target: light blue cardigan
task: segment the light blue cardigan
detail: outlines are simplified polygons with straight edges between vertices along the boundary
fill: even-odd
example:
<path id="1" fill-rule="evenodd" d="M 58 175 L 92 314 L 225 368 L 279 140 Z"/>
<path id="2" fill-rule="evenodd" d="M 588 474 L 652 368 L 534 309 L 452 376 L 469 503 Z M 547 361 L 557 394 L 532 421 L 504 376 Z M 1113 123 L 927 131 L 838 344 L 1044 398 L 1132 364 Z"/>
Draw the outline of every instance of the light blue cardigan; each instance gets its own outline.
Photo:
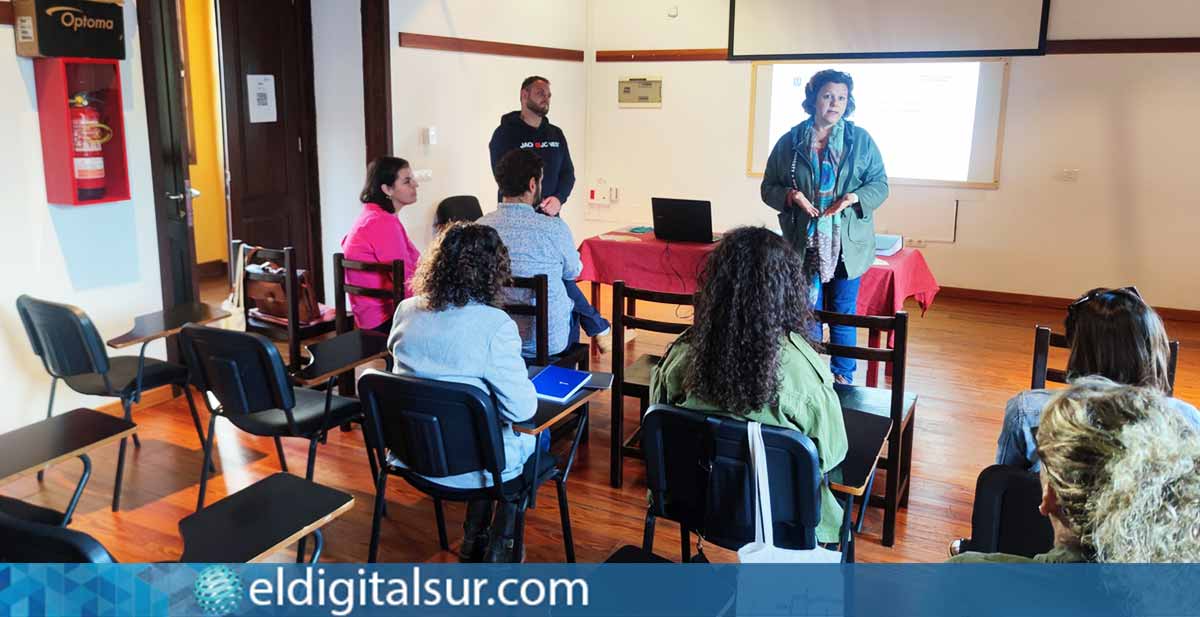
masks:
<path id="1" fill-rule="evenodd" d="M 388 342 L 395 361 L 394 372 L 398 374 L 471 385 L 494 395 L 502 423 L 501 430 L 505 453 L 505 468 L 502 474 L 503 482 L 517 477 L 536 446 L 536 437 L 517 433 L 510 424 L 531 419 L 537 410 L 537 397 L 521 354 L 522 342 L 516 325 L 505 311 L 487 305 L 473 304 L 436 311 L 427 310 L 423 296 L 405 299 L 396 309 Z M 442 478 L 428 478 L 433 482 L 456 488 L 480 488 L 491 485 L 491 475 L 481 471 Z"/>

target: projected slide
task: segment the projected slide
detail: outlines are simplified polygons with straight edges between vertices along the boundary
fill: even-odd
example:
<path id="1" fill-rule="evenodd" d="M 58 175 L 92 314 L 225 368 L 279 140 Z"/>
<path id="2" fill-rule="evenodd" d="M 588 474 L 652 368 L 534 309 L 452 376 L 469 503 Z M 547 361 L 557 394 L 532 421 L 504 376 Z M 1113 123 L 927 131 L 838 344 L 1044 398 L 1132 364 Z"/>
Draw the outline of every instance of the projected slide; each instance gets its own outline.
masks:
<path id="1" fill-rule="evenodd" d="M 756 65 L 754 113 L 749 172 L 761 173 L 771 148 L 789 129 L 809 116 L 803 109 L 804 86 L 815 72 L 829 68 L 849 73 L 853 78 L 857 109 L 849 119 L 870 132 L 882 154 L 890 178 L 956 183 L 994 183 L 1003 89 L 1004 62 L 940 61 L 936 62 L 850 63 L 846 64 L 788 63 Z"/>

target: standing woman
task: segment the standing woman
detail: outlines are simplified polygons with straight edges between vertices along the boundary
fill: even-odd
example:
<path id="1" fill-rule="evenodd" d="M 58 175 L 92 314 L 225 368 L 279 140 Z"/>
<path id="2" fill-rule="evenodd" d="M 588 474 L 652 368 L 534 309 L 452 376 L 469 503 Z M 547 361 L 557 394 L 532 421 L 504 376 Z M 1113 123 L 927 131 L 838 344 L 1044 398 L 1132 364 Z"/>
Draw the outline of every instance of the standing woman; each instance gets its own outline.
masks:
<path id="1" fill-rule="evenodd" d="M 366 180 L 360 196 L 362 210 L 341 244 L 345 259 L 364 262 L 389 263 L 397 259 L 404 261 L 405 297 L 411 296 L 411 282 L 420 254 L 409 238 L 397 214 L 403 207 L 416 203 L 418 184 L 407 161 L 396 157 L 380 157 L 368 165 Z M 390 331 L 393 315 L 396 308 L 390 300 L 350 295 L 350 301 L 357 327 L 364 330 L 372 329 L 387 335 Z M 364 287 L 387 288 L 391 285 L 390 276 L 385 274 L 346 270 L 346 283 Z"/>
<path id="2" fill-rule="evenodd" d="M 845 119 L 855 110 L 851 75 L 834 70 L 816 72 L 806 86 L 803 108 L 811 116 L 779 139 L 768 158 L 761 188 L 762 201 L 778 212 L 784 238 L 805 257 L 805 270 L 810 279 L 810 300 L 817 309 L 848 314 L 855 314 L 860 279 L 876 258 L 873 213 L 889 195 L 888 181 L 879 151 L 868 133 Z M 839 384 L 852 382 L 856 362 L 851 358 L 832 357 L 831 370 Z M 830 343 L 851 346 L 856 343 L 856 328 L 845 326 L 830 326 Z"/>

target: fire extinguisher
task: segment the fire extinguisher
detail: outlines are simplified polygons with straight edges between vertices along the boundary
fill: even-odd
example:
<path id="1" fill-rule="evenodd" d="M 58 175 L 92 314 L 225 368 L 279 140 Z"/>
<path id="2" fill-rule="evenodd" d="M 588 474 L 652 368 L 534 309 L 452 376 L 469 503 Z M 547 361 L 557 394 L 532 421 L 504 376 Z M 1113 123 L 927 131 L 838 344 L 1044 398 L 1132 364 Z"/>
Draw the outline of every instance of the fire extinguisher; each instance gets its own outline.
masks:
<path id="1" fill-rule="evenodd" d="M 103 145 L 112 138 L 112 129 L 101 122 L 101 110 L 98 105 L 101 101 L 82 91 L 69 99 L 73 147 L 73 171 L 78 199 L 82 201 L 100 199 L 106 195 L 106 183 L 103 150 Z"/>

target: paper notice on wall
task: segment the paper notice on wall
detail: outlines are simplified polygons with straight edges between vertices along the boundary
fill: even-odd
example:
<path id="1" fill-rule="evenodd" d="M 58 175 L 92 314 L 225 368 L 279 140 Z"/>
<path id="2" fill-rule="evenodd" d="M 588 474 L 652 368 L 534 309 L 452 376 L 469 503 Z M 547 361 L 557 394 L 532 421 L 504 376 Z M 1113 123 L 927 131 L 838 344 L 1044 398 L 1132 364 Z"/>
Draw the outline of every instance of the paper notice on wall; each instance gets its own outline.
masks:
<path id="1" fill-rule="evenodd" d="M 247 74 L 247 96 L 249 108 L 249 123 L 270 123 L 278 121 L 274 75 Z"/>

